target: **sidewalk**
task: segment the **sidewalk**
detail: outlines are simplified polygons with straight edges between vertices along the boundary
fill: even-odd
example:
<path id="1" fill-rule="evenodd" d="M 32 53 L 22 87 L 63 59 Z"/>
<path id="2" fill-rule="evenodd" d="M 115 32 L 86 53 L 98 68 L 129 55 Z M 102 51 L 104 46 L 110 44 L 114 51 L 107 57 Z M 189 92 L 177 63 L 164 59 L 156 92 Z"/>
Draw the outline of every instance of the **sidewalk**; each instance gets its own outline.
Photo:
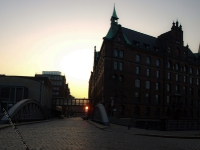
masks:
<path id="1" fill-rule="evenodd" d="M 200 132 L 199 130 L 179 131 L 165 131 L 153 130 L 149 130 L 137 128 L 130 127 L 132 128 L 128 129 L 128 127 L 124 126 L 122 126 L 110 123 L 110 128 L 109 126 L 105 126 L 98 123 L 94 122 L 90 120 L 88 120 L 88 122 L 94 125 L 99 128 L 104 130 L 117 131 L 121 131 L 128 134 L 144 136 L 158 137 L 167 138 L 173 138 L 190 139 L 200 139 Z"/>

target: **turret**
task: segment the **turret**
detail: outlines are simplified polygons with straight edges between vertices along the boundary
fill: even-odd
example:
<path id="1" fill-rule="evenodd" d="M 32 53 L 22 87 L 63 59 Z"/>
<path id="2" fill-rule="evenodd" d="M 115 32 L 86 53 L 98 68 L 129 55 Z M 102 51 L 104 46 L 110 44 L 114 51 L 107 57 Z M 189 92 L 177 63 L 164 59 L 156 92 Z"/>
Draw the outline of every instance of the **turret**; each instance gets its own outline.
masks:
<path id="1" fill-rule="evenodd" d="M 112 15 L 110 21 L 111 19 L 111 23 L 119 24 L 117 23 L 119 22 L 117 22 L 119 18 L 118 19 L 115 9 L 115 5 L 114 7 L 113 14 Z"/>

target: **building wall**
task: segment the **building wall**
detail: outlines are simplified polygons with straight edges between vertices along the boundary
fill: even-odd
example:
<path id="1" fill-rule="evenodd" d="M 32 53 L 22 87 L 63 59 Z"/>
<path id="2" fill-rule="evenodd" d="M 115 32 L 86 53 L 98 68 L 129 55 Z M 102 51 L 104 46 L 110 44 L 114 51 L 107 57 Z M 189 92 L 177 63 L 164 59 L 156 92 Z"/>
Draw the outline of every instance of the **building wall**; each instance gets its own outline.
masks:
<path id="1" fill-rule="evenodd" d="M 34 80 L 28 79 L 30 78 L 23 77 L 3 76 L 5 77 L 0 77 L 0 85 L 4 87 L 6 86 L 11 87 L 25 87 L 23 88 L 27 89 L 27 97 L 22 97 L 24 98 L 31 99 L 39 101 L 42 106 L 42 107 L 46 108 L 46 114 L 48 109 L 49 110 L 48 113 L 49 115 L 51 108 L 52 110 L 52 91 L 42 82 Z M 13 102 L 8 101 L 7 104 L 12 103 L 13 105 Z M 14 103 L 18 103 L 17 102 L 16 99 Z"/>
<path id="2" fill-rule="evenodd" d="M 175 24 L 173 24 L 171 31 L 164 33 L 156 39 L 159 43 L 158 46 L 149 45 L 149 46 L 144 43 L 139 43 L 139 45 L 135 45 L 133 40 L 131 44 L 127 44 L 127 43 L 120 25 L 117 32 L 112 39 L 104 39 L 100 52 L 94 51 L 94 65 L 89 82 L 89 90 L 88 94 L 89 98 L 93 98 L 93 103 L 96 104 L 102 101 L 102 97 L 104 97 L 103 101 L 108 114 L 113 115 L 113 107 L 116 111 L 114 116 L 144 118 L 159 118 L 164 117 L 170 119 L 196 119 L 199 117 L 200 87 L 200 63 L 198 59 L 193 57 L 194 55 L 191 51 L 188 46 L 184 46 L 182 27 Z M 150 81 L 150 88 L 146 89 L 146 81 Z M 136 55 L 140 55 L 140 61 L 136 62 Z M 136 82 L 137 78 L 140 82 L 140 86 L 136 87 Z M 136 67 L 141 68 L 138 75 L 136 71 Z M 150 64 L 147 63 L 147 57 L 150 57 Z M 123 57 L 118 56 L 120 52 L 123 52 Z M 119 51 L 117 56 L 115 56 L 115 50 Z M 149 75 L 147 75 L 147 69 L 149 69 Z M 168 73 L 170 73 L 170 79 L 168 79 Z M 168 92 L 168 85 L 170 86 L 170 90 Z M 157 65 L 157 60 L 159 60 L 159 65 Z M 186 67 L 187 71 L 184 71 L 184 67 Z M 192 68 L 192 73 L 190 73 L 190 68 Z M 182 90 L 185 86 L 186 91 Z M 168 67 L 168 63 L 170 63 L 170 68 Z M 187 80 L 183 81 L 186 76 Z M 149 98 L 147 97 L 149 93 Z"/>

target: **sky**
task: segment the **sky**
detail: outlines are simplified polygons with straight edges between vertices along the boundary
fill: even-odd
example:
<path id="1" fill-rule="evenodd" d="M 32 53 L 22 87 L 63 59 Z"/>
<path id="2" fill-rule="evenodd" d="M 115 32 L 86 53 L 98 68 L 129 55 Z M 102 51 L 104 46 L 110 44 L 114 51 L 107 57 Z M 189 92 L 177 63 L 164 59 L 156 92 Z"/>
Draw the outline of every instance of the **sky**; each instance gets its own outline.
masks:
<path id="1" fill-rule="evenodd" d="M 127 28 L 156 37 L 163 33 L 171 30 L 172 22 L 177 20 L 181 23 L 184 34 L 184 45 L 188 44 L 190 48 L 194 53 L 198 52 L 200 40 L 200 13 L 199 8 L 200 4 L 200 0 L 125 0 L 50 0 L 0 0 L 0 74 L 23 76 L 33 76 L 37 73 L 42 73 L 42 71 L 61 71 L 66 77 L 66 81 L 69 85 L 70 90 L 72 95 L 77 98 L 88 98 L 88 85 L 89 79 L 93 66 L 93 62 L 94 46 L 96 46 L 98 51 L 100 50 L 103 38 L 108 32 L 110 25 L 110 20 L 115 4 L 116 13 L 119 18 L 118 23 Z"/>

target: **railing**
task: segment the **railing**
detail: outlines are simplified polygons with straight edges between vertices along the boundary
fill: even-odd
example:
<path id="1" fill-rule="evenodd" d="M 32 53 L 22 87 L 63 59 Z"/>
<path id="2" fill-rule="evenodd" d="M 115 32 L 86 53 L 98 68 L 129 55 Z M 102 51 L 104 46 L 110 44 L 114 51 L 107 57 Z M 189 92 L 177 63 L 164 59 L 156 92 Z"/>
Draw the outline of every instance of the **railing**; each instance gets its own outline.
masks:
<path id="1" fill-rule="evenodd" d="M 200 126 L 200 122 L 195 120 L 170 120 L 166 121 L 166 129 L 169 130 L 198 130 Z"/>

